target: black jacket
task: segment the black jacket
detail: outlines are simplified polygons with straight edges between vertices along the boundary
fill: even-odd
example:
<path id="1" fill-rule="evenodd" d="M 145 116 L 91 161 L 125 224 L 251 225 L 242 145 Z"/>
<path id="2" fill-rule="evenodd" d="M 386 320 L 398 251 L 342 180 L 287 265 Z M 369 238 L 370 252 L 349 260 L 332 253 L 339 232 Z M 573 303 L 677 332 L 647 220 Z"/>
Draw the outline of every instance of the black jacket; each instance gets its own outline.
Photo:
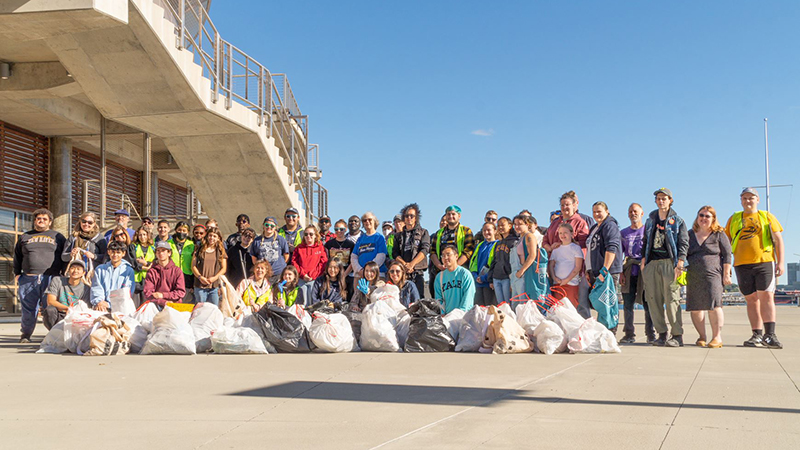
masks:
<path id="1" fill-rule="evenodd" d="M 495 247 L 495 255 L 489 270 L 490 278 L 504 280 L 510 278 L 511 269 L 510 262 L 510 253 L 519 239 L 519 238 L 512 230 L 507 237 L 499 241 Z"/>
<path id="2" fill-rule="evenodd" d="M 401 257 L 404 261 L 409 262 L 413 260 L 419 253 L 423 253 L 426 257 L 414 267 L 415 271 L 420 272 L 424 271 L 428 266 L 427 257 L 430 252 L 431 247 L 430 236 L 427 230 L 420 227 L 418 223 L 415 228 L 398 233 L 395 236 L 393 250 L 393 254 L 395 258 Z M 404 250 L 406 247 L 406 243 L 410 244 L 408 250 Z"/>

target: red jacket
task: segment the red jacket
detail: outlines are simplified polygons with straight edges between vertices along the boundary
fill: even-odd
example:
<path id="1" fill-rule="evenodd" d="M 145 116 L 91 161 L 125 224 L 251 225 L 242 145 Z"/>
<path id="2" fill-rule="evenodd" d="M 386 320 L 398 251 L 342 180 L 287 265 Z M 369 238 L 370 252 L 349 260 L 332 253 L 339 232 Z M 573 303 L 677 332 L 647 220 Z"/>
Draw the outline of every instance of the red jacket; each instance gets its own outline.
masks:
<path id="1" fill-rule="evenodd" d="M 318 244 L 310 247 L 306 243 L 302 243 L 293 250 L 291 262 L 294 267 L 298 270 L 300 280 L 306 275 L 314 279 L 318 277 L 323 273 L 324 267 L 328 260 L 327 252 L 323 244 Z"/>
<path id="2" fill-rule="evenodd" d="M 163 307 L 166 302 L 181 302 L 186 293 L 184 279 L 184 275 L 181 269 L 170 259 L 167 265 L 163 267 L 156 261 L 153 265 L 147 272 L 144 282 L 143 293 L 146 300 L 154 302 Z M 163 294 L 165 298 L 157 299 L 152 297 L 153 292 L 159 292 Z"/>

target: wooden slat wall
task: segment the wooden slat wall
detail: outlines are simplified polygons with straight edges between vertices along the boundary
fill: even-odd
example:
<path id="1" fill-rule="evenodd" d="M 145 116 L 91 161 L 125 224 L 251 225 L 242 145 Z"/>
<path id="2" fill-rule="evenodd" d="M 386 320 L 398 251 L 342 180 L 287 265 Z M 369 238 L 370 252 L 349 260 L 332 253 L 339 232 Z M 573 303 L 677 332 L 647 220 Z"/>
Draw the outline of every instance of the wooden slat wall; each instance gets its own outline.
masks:
<path id="1" fill-rule="evenodd" d="M 137 209 L 141 212 L 141 201 L 142 189 L 141 184 L 142 172 L 107 160 L 107 187 L 109 193 L 107 197 L 107 217 L 112 217 L 115 210 L 119 209 L 119 197 L 117 192 L 122 192 L 129 196 Z M 77 219 L 83 211 L 82 201 L 83 197 L 83 180 L 99 180 L 101 164 L 99 156 L 74 148 L 72 152 L 72 201 L 73 221 L 77 221 Z M 89 211 L 100 213 L 100 196 L 99 183 L 92 183 L 89 194 Z"/>
<path id="2" fill-rule="evenodd" d="M 161 216 L 177 216 L 186 217 L 188 214 L 186 206 L 186 198 L 189 191 L 185 188 L 160 179 L 158 181 L 158 214 Z"/>
<path id="3" fill-rule="evenodd" d="M 49 206 L 49 139 L 45 137 L 0 121 L 0 178 L 0 206 L 27 211 L 32 211 L 38 208 Z"/>

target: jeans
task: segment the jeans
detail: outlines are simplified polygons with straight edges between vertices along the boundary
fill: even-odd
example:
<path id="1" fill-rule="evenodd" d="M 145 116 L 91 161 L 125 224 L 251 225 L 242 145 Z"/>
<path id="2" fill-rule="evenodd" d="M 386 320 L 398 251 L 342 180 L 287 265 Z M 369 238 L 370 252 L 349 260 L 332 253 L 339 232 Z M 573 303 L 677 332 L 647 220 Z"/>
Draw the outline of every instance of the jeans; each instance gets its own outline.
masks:
<path id="1" fill-rule="evenodd" d="M 314 280 L 308 282 L 302 279 L 298 281 L 298 288 L 302 293 L 302 297 L 304 300 L 306 306 L 311 305 L 312 301 L 310 297 L 312 287 L 314 283 Z"/>
<path id="2" fill-rule="evenodd" d="M 194 291 L 195 303 L 203 303 L 208 302 L 213 304 L 219 306 L 219 288 L 211 288 L 207 289 L 203 288 L 195 288 Z"/>
<path id="3" fill-rule="evenodd" d="M 425 285 L 424 276 L 423 272 L 416 271 L 409 275 L 409 281 L 413 282 L 417 288 L 421 298 L 425 298 L 425 291 L 424 289 Z"/>
<path id="4" fill-rule="evenodd" d="M 579 286 L 579 296 L 578 301 L 577 312 L 585 319 L 591 317 L 591 304 L 589 298 L 589 293 L 591 289 L 586 276 L 582 276 Z"/>
<path id="5" fill-rule="evenodd" d="M 21 336 L 28 338 L 33 334 L 36 324 L 38 312 L 44 301 L 44 293 L 48 286 L 52 277 L 48 275 L 20 275 L 18 282 L 18 298 L 21 308 Z"/>
<path id="6" fill-rule="evenodd" d="M 497 304 L 504 302 L 509 302 L 511 298 L 511 283 L 510 279 L 493 279 L 494 290 Z"/>

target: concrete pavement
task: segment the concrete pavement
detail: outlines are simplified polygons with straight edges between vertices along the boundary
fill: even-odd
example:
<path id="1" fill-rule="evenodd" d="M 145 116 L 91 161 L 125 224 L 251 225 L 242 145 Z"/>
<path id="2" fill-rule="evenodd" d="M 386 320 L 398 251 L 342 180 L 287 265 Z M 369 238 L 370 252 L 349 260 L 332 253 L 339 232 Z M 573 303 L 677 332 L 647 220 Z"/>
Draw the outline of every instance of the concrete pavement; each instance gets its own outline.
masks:
<path id="1" fill-rule="evenodd" d="M 683 348 L 654 348 L 643 344 L 623 347 L 622 355 L 573 355 L 393 354 L 377 353 L 317 354 L 84 357 L 33 354 L 38 345 L 18 345 L 18 324 L 0 324 L 0 400 L 0 448 L 168 448 L 172 449 L 273 448 L 546 448 L 683 449 L 700 448 L 751 449 L 756 448 L 787 449 L 800 447 L 800 350 L 800 307 L 779 307 L 778 335 L 787 348 L 780 350 L 742 348 L 740 343 L 750 335 L 744 307 L 727 307 L 723 349 Z M 688 322 L 686 343 L 694 342 L 696 335 Z M 34 342 L 40 341 L 45 329 L 39 325 Z"/>

